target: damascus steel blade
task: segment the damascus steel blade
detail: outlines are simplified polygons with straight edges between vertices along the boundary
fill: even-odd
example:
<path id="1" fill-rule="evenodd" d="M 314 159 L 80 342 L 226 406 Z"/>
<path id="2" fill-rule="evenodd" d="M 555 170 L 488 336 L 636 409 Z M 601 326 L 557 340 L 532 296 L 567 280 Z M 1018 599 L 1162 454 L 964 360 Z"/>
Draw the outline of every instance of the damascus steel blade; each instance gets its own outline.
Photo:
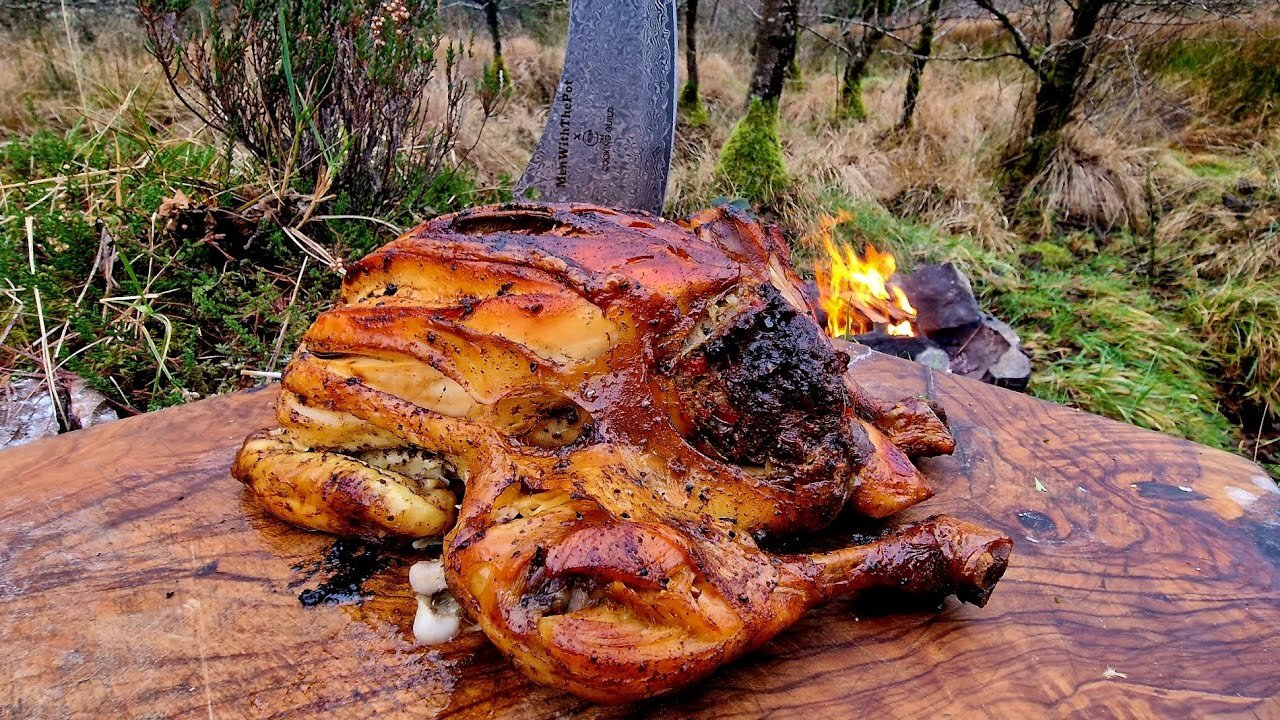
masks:
<path id="1" fill-rule="evenodd" d="M 572 0 L 567 47 L 563 70 L 543 135 L 515 190 L 516 199 L 583 202 L 662 213 L 674 138 L 676 103 L 676 33 L 674 0 Z"/>

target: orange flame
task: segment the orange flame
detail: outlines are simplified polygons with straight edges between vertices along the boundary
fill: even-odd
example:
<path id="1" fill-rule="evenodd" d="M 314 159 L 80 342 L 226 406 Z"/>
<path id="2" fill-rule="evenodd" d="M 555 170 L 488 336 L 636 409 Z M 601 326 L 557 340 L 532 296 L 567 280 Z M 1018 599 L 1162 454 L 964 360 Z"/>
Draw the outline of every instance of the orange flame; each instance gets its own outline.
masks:
<path id="1" fill-rule="evenodd" d="M 868 244 L 861 258 L 851 246 L 834 243 L 831 232 L 837 225 L 850 219 L 849 213 L 841 212 L 838 216 L 822 218 L 818 233 L 826 253 L 826 258 L 815 262 L 815 278 L 819 293 L 819 303 L 827 315 L 827 334 L 838 337 L 869 332 L 877 325 L 882 326 L 887 334 L 912 337 L 916 334 L 912 324 L 917 314 L 903 290 L 891 282 L 896 269 L 896 261 L 892 254 L 880 251 Z"/>

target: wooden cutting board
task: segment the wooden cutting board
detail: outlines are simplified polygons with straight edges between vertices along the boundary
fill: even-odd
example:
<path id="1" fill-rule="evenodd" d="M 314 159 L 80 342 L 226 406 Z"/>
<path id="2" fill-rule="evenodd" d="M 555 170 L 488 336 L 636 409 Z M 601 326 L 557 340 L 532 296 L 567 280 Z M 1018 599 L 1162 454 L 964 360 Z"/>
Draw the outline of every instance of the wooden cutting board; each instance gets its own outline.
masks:
<path id="1" fill-rule="evenodd" d="M 946 512 L 1001 528 L 1017 539 L 1009 571 L 986 608 L 869 605 L 847 600 L 822 608 L 763 648 L 681 695 L 629 708 L 597 707 L 527 682 L 474 632 L 441 650 L 414 647 L 410 629 L 414 605 L 405 583 L 406 565 L 394 559 L 363 585 L 370 599 L 304 608 L 298 596 L 329 579 L 323 566 L 334 540 L 291 528 L 261 513 L 226 471 L 244 434 L 269 423 L 275 390 L 233 394 L 0 452 L 0 718 L 319 717 L 532 717 L 788 718 L 1280 717 L 1280 496 L 1261 470 L 1241 458 L 970 381 L 930 373 L 919 365 L 863 352 L 852 372 L 872 389 L 890 396 L 929 392 L 949 410 L 960 443 L 956 456 L 924 462 L 940 493 L 911 516 Z"/>

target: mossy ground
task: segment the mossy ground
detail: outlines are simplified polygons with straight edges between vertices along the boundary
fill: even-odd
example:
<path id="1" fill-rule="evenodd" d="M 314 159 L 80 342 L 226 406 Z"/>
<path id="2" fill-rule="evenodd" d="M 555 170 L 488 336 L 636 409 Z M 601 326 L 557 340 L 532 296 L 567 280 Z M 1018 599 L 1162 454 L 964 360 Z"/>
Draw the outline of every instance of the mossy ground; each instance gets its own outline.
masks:
<path id="1" fill-rule="evenodd" d="M 197 203 L 234 209 L 255 193 L 252 178 L 230 167 L 216 149 L 191 141 L 153 145 L 111 132 L 97 137 L 74 129 L 66 133 L 44 132 L 0 146 L 0 184 L 7 188 L 0 202 L 0 273 L 9 287 L 1 291 L 14 301 L 0 319 L 4 366 L 21 370 L 37 365 L 32 349 L 41 346 L 40 321 L 30 289 L 39 287 L 46 339 L 57 367 L 82 376 L 125 411 L 154 409 L 252 384 L 240 370 L 279 371 L 314 316 L 333 301 L 341 276 L 319 262 L 308 261 L 277 219 L 261 218 L 247 237 L 191 236 L 184 227 L 167 227 L 161 206 L 180 193 Z M 304 230 L 340 258 L 356 259 L 391 236 L 384 227 L 363 219 L 312 222 Z M 418 207 L 446 210 L 472 203 L 476 189 L 462 175 L 434 178 Z M 328 211 L 335 215 L 347 214 L 346 200 L 338 196 Z M 390 220 L 412 221 L 411 207 Z"/>

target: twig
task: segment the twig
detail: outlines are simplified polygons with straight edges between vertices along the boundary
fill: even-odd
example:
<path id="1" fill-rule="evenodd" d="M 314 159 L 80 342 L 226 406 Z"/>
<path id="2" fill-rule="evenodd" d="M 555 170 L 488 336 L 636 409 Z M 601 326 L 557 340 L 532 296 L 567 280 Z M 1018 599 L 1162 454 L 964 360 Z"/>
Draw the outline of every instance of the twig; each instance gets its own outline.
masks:
<path id="1" fill-rule="evenodd" d="M 25 304 L 21 299 L 19 293 L 25 290 L 25 288 L 19 287 L 15 287 L 7 277 L 5 281 L 10 287 L 0 291 L 0 293 L 10 298 L 11 302 L 16 305 L 4 329 L 0 334 L 0 345 L 1 347 L 22 315 Z"/>
<path id="2" fill-rule="evenodd" d="M 320 215 L 309 218 L 314 221 L 333 220 L 363 220 L 382 225 L 393 231 L 398 235 L 403 233 L 404 231 L 401 227 L 389 221 L 374 217 L 359 215 Z"/>
<path id="3" fill-rule="evenodd" d="M 49 351 L 48 336 L 40 291 L 34 280 L 36 276 L 36 266 L 34 260 L 34 217 L 29 215 L 25 219 L 25 227 L 27 238 L 27 247 L 30 273 L 33 279 L 32 288 L 35 301 L 38 323 L 41 335 L 40 341 L 41 349 L 41 360 L 50 397 L 60 427 L 67 428 L 67 417 L 58 395 L 53 363 Z"/>
<path id="4" fill-rule="evenodd" d="M 1021 60 L 1022 56 L 1016 52 L 1008 51 L 986 55 L 931 55 L 926 59 L 930 62 L 986 62 L 1004 58 L 1013 58 Z M 908 58 L 918 57 L 913 51 L 880 50 L 885 56 Z"/>
<path id="5" fill-rule="evenodd" d="M 61 16 L 76 78 L 78 92 L 80 100 L 80 108 L 84 110 L 88 107 L 84 90 L 80 60 L 80 55 L 78 47 L 74 41 L 69 22 L 69 16 L 65 0 L 60 0 Z"/>
<path id="6" fill-rule="evenodd" d="M 1256 464 L 1258 460 L 1259 451 L 1262 444 L 1262 433 L 1265 419 L 1267 415 L 1264 406 L 1264 411 L 1260 413 L 1259 424 L 1256 435 L 1252 461 Z"/>
<path id="7" fill-rule="evenodd" d="M 328 267 L 339 275 L 345 274 L 345 270 L 340 259 L 334 257 L 322 246 L 295 227 L 283 226 L 282 228 L 286 235 L 307 255 Z"/>
<path id="8" fill-rule="evenodd" d="M 7 190 L 25 188 L 33 186 L 52 183 L 59 184 L 75 179 L 81 179 L 94 176 L 118 173 L 126 173 L 146 168 L 149 164 L 149 159 L 128 167 L 116 167 L 82 172 L 74 174 L 57 176 L 22 182 L 0 185 L 0 190 Z"/>
<path id="9" fill-rule="evenodd" d="M 1041 66 L 1023 33 L 1007 14 L 997 9 L 990 0 L 975 0 L 976 4 L 994 16 L 1010 35 L 1018 51 L 1017 56 L 1034 71 L 1040 79 L 1044 80 L 1044 70 Z"/>
<path id="10" fill-rule="evenodd" d="M 259 378 L 278 380 L 282 377 L 282 373 L 277 371 L 259 371 L 243 369 L 239 372 L 241 376 Z"/>

